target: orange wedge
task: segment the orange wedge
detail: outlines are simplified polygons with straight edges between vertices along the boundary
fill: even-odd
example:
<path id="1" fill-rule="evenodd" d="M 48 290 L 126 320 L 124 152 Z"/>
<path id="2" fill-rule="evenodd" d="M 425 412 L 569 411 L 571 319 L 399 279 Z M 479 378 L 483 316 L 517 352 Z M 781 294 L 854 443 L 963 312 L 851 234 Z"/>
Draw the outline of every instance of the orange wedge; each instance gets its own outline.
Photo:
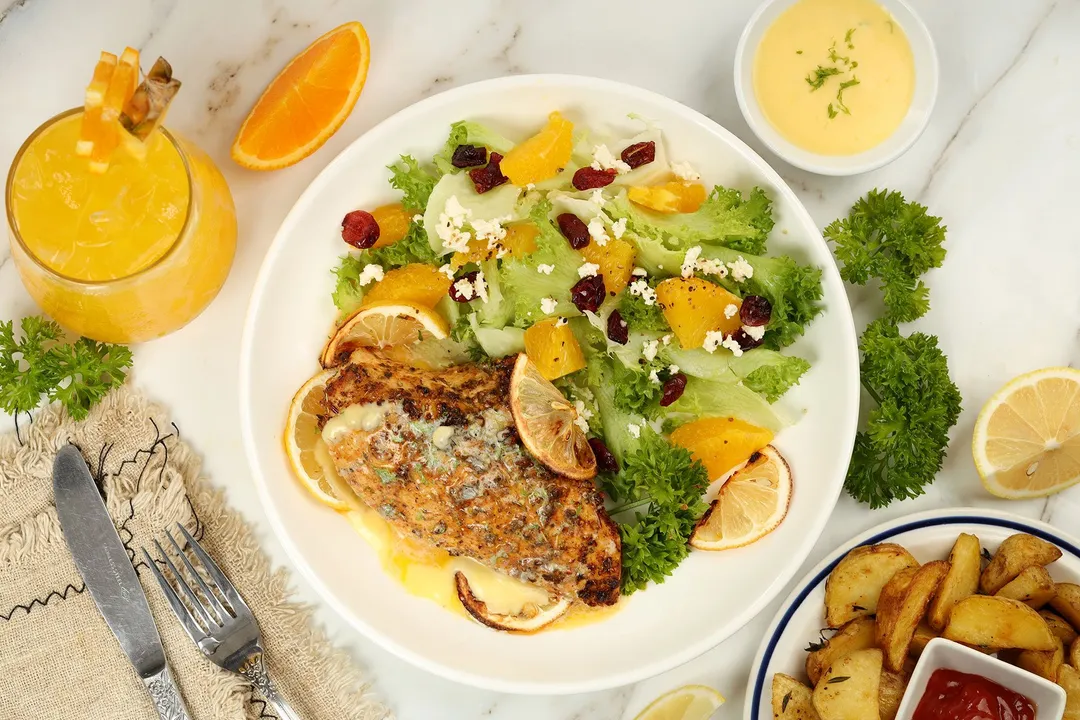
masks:
<path id="1" fill-rule="evenodd" d="M 101 104 L 100 117 L 88 127 L 84 123 L 80 140 L 90 143 L 90 156 L 89 169 L 95 173 L 103 173 L 107 170 L 113 153 L 119 144 L 122 128 L 119 123 L 120 114 L 125 104 L 135 91 L 139 78 L 139 52 L 128 46 L 121 55 L 111 76 Z"/>
<path id="2" fill-rule="evenodd" d="M 92 153 L 94 132 L 98 132 L 101 125 L 102 109 L 106 92 L 117 65 L 117 56 L 111 53 L 102 51 L 98 62 L 95 67 L 91 82 L 86 89 L 84 104 L 84 113 L 81 123 L 80 137 L 76 145 L 76 154 L 88 158 Z"/>
<path id="3" fill-rule="evenodd" d="M 274 170 L 292 165 L 313 153 L 337 131 L 351 112 L 365 84 L 370 56 L 369 40 L 363 25 L 355 21 L 341 25 L 319 38 L 291 61 L 267 87 L 243 123 L 231 148 L 231 156 L 239 165 L 254 170 Z"/>

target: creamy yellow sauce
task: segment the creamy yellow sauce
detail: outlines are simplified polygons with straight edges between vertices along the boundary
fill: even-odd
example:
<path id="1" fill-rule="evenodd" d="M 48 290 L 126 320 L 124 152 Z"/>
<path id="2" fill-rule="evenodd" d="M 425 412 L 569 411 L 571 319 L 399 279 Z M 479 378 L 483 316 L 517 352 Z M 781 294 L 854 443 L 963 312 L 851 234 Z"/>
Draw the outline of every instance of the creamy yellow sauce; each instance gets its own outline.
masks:
<path id="1" fill-rule="evenodd" d="M 422 541 L 400 535 L 394 527 L 359 498 L 337 472 L 324 439 L 352 429 L 374 430 L 383 422 L 384 409 L 376 404 L 353 405 L 327 422 L 315 447 L 315 456 L 336 494 L 351 507 L 341 514 L 376 553 L 385 572 L 400 583 L 409 594 L 426 598 L 455 613 L 468 616 L 457 595 L 454 575 L 459 571 L 464 573 L 475 596 L 484 602 L 493 614 L 519 615 L 528 604 L 542 607 L 555 602 L 545 590 L 496 571 L 470 558 L 455 557 Z M 618 606 L 607 608 L 590 608 L 574 603 L 568 612 L 547 628 L 567 628 L 591 623 L 609 616 Z M 448 439 L 449 433 L 443 433 L 436 441 Z"/>
<path id="2" fill-rule="evenodd" d="M 882 6 L 872 0 L 799 0 L 778 17 L 765 33 L 754 57 L 753 78 L 755 97 L 768 120 L 785 139 L 808 151 L 824 155 L 853 155 L 870 149 L 884 141 L 900 126 L 911 104 L 915 85 L 915 66 L 910 44 L 902 28 Z"/>

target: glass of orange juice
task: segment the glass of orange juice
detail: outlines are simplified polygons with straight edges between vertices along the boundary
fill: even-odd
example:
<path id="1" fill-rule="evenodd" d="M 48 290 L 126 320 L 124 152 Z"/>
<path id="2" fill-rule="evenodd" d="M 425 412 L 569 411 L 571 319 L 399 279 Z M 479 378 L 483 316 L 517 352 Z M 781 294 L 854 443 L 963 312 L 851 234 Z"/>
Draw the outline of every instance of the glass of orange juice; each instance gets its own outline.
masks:
<path id="1" fill-rule="evenodd" d="M 61 113 L 38 128 L 25 142 L 12 163 L 6 186 L 7 216 L 13 260 L 28 291 L 43 310 L 68 329 L 99 341 L 133 343 L 157 338 L 181 327 L 198 315 L 218 293 L 226 278 L 234 256 L 237 228 L 233 201 L 225 180 L 210 158 L 193 144 L 159 126 L 151 132 L 139 154 L 115 151 L 105 171 L 92 172 L 86 157 L 75 154 L 84 110 L 80 108 Z"/>

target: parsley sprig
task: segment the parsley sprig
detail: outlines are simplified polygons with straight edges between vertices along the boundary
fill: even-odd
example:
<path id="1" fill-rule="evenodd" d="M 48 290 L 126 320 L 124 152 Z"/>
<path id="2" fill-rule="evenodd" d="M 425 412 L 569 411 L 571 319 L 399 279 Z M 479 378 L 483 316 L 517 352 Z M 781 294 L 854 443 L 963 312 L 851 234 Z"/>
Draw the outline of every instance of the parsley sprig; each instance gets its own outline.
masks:
<path id="1" fill-rule="evenodd" d="M 83 337 L 72 343 L 64 342 L 62 329 L 56 322 L 36 316 L 22 318 L 20 325 L 22 339 L 17 339 L 13 321 L 0 322 L 0 408 L 12 415 L 28 412 L 40 404 L 43 396 L 50 401 L 59 401 L 74 419 L 84 419 L 91 408 L 111 390 L 122 383 L 132 363 L 132 352 L 125 346 L 102 343 Z"/>

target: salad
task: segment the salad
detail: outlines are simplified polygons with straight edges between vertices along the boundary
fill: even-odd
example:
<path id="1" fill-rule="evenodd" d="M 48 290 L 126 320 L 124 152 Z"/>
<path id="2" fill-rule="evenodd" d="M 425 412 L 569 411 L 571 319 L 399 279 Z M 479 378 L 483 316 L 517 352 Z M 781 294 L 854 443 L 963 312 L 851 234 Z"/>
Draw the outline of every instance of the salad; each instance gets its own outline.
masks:
<path id="1" fill-rule="evenodd" d="M 767 253 L 774 222 L 771 199 L 763 189 L 707 188 L 689 158 L 670 158 L 660 129 L 642 118 L 638 135 L 616 138 L 575 124 L 553 111 L 541 130 L 527 139 L 508 139 L 483 124 L 467 120 L 452 125 L 445 145 L 425 163 L 405 154 L 388 169 L 400 202 L 350 213 L 342 221 L 342 239 L 352 247 L 336 267 L 333 300 L 344 324 L 368 306 L 392 303 L 418 308 L 427 329 L 411 347 L 411 359 L 436 367 L 523 354 L 573 407 L 573 421 L 595 454 L 598 481 L 622 540 L 622 592 L 627 595 L 669 575 L 694 547 L 720 550 L 754 541 L 782 521 L 790 492 L 790 472 L 770 441 L 789 421 L 776 404 L 811 366 L 786 350 L 822 310 L 821 269 Z M 712 506 L 703 499 L 711 481 L 732 476 Z M 729 487 L 745 494 L 720 507 Z"/>

